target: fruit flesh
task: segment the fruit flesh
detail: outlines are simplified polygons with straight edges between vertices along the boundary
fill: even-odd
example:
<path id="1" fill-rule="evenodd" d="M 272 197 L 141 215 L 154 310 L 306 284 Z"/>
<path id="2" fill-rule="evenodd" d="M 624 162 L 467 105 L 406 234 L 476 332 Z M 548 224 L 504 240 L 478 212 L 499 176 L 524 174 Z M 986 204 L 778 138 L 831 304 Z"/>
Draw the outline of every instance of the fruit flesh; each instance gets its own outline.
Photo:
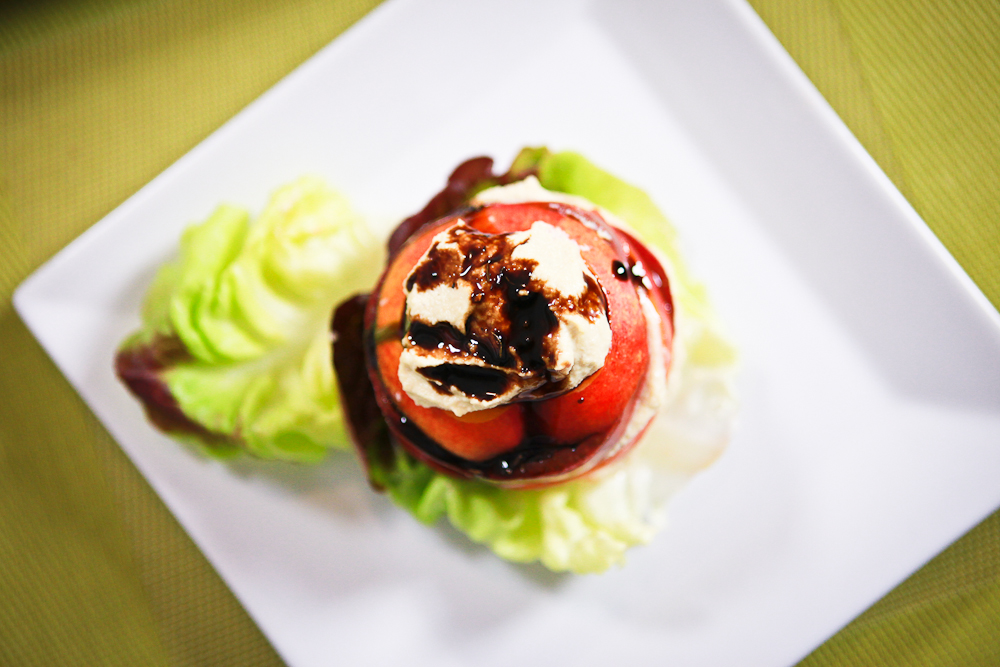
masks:
<path id="1" fill-rule="evenodd" d="M 563 204 L 534 202 L 515 204 L 496 204 L 469 210 L 420 227 L 396 252 L 369 304 L 366 326 L 371 342 L 369 369 L 375 392 L 395 439 L 410 453 L 440 471 L 465 476 L 480 476 L 498 483 L 541 484 L 579 474 L 602 464 L 602 451 L 628 449 L 615 446 L 645 380 L 649 356 L 646 325 L 637 290 L 645 289 L 630 275 L 622 276 L 620 268 L 636 262 L 629 249 L 636 243 L 608 225 L 594 213 Z M 460 220 L 477 231 L 493 234 L 523 231 L 539 220 L 562 229 L 579 245 L 582 255 L 604 293 L 613 340 L 603 367 L 570 392 L 538 400 L 517 401 L 501 407 L 457 417 L 447 410 L 417 406 L 401 387 L 398 376 L 406 297 L 404 281 L 439 233 Z M 665 342 L 669 346 L 669 330 L 665 327 Z M 663 298 L 653 300 L 662 308 Z"/>

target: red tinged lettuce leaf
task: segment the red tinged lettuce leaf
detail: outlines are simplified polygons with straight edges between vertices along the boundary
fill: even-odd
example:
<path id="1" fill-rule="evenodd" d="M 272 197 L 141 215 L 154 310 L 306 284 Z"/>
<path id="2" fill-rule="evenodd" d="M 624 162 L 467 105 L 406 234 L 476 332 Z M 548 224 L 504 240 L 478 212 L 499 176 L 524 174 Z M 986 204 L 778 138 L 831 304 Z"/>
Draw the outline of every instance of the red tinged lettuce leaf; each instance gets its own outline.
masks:
<path id="1" fill-rule="evenodd" d="M 317 461 L 330 449 L 349 447 L 332 366 L 330 317 L 336 304 L 375 281 L 379 254 L 376 238 L 342 198 L 317 179 L 307 178 L 278 190 L 254 223 L 246 211 L 221 205 L 207 220 L 185 231 L 178 258 L 161 269 L 145 299 L 142 328 L 122 345 L 116 359 L 116 370 L 124 383 L 141 402 L 154 425 L 219 457 L 245 451 L 260 457 L 297 461 Z"/>

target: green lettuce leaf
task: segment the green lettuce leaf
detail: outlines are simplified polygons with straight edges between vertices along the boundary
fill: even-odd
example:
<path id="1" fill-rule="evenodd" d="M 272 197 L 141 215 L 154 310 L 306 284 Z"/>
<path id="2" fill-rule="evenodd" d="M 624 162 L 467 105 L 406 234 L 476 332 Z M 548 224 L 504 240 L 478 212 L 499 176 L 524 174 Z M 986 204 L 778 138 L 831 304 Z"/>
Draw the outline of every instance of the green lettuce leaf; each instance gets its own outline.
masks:
<path id="1" fill-rule="evenodd" d="M 627 548 L 648 542 L 663 525 L 667 500 L 689 477 L 712 462 L 726 445 L 735 410 L 730 377 L 736 359 L 734 350 L 719 333 L 702 286 L 691 279 L 682 262 L 672 225 L 644 192 L 593 165 L 579 154 L 526 148 L 512 164 L 511 174 L 535 174 L 545 189 L 582 196 L 625 221 L 640 237 L 660 251 L 674 292 L 677 327 L 674 361 L 669 382 L 670 403 L 650 427 L 644 440 L 623 459 L 588 477 L 547 488 L 524 490 L 501 489 L 481 481 L 456 479 L 436 472 L 397 449 L 392 466 L 371 471 L 396 502 L 426 524 L 444 517 L 472 540 L 488 546 L 501 557 L 516 562 L 539 561 L 553 571 L 596 573 L 623 562 Z"/>
<path id="2" fill-rule="evenodd" d="M 142 329 L 124 343 L 118 357 L 119 374 L 142 400 L 153 421 L 179 437 L 203 446 L 207 452 L 224 457 L 244 450 L 261 457 L 298 461 L 317 461 L 331 448 L 345 448 L 348 443 L 331 361 L 330 317 L 335 305 L 356 292 L 369 290 L 380 268 L 380 244 L 343 197 L 315 178 L 304 178 L 277 191 L 253 225 L 247 212 L 231 206 L 220 206 L 207 220 L 188 229 L 182 238 L 179 258 L 160 269 L 145 300 Z M 161 391 L 136 391 L 136 386 L 165 390 Z"/>

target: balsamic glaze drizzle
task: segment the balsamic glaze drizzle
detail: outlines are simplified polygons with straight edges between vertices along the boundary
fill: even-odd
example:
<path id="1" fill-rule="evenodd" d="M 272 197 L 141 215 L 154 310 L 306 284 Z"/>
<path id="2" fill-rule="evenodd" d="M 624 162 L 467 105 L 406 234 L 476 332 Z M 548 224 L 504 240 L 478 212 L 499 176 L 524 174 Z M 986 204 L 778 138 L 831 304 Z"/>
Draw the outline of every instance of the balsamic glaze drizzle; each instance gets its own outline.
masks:
<path id="1" fill-rule="evenodd" d="M 559 325 L 558 312 L 576 311 L 593 321 L 606 315 L 606 298 L 598 283 L 588 274 L 583 274 L 586 288 L 581 295 L 564 296 L 531 277 L 537 264 L 533 259 L 512 259 L 512 253 L 519 243 L 512 233 L 490 234 L 473 229 L 461 222 L 446 232 L 444 238 L 434 243 L 410 274 L 405 284 L 407 291 L 426 291 L 442 285 L 468 284 L 471 290 L 472 309 L 465 322 L 464 333 L 449 323 L 428 324 L 416 318 L 407 322 L 404 345 L 430 350 L 444 350 L 458 358 L 474 358 L 491 368 L 490 372 L 462 369 L 470 364 L 452 363 L 418 369 L 441 394 L 449 395 L 452 387 L 476 399 L 490 400 L 508 392 L 516 383 L 531 390 L 519 392 L 519 400 L 566 391 L 566 384 L 552 379 L 550 369 L 555 367 L 558 351 L 554 334 Z"/>

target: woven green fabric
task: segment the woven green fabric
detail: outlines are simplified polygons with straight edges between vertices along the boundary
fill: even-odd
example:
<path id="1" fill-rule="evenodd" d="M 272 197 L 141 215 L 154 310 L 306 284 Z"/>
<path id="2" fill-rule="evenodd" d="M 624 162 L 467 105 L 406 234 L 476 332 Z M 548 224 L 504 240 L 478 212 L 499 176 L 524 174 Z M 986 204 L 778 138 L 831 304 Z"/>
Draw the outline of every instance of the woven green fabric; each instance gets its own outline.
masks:
<path id="1" fill-rule="evenodd" d="M 11 290 L 34 269 L 372 7 L 375 1 L 273 0 L 81 0 L 0 8 L 0 399 L 0 665 L 278 665 L 279 658 L 163 505 L 59 374 L 10 308 Z M 877 161 L 995 305 L 1000 305 L 1000 110 L 1000 5 L 995 1 L 750 0 L 753 6 Z M 807 658 L 805 667 L 860 665 L 1000 665 L 1000 514 L 994 514 Z"/>

